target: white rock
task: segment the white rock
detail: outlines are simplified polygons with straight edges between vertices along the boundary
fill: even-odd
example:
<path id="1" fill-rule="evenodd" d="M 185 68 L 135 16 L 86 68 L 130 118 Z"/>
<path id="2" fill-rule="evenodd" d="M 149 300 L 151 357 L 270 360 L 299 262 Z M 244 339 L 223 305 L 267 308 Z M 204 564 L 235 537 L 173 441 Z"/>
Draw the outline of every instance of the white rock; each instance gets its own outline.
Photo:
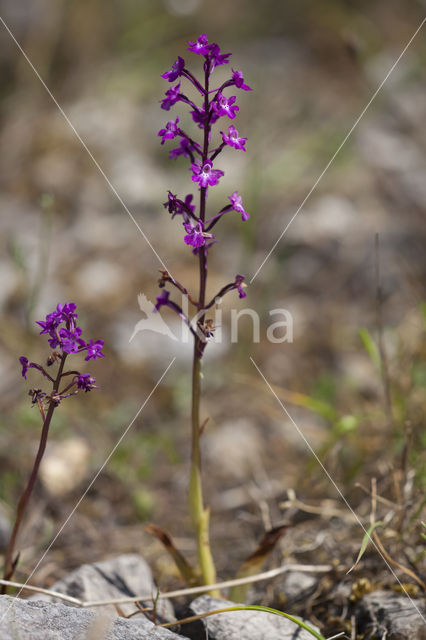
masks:
<path id="1" fill-rule="evenodd" d="M 0 596 L 0 631 L 2 640 L 164 640 L 177 640 L 183 637 L 168 630 L 157 627 L 142 615 L 129 619 L 115 617 L 112 621 L 100 608 L 96 611 L 66 606 L 61 603 L 54 603 L 31 600 L 24 600 L 7 596 Z"/>
<path id="2" fill-rule="evenodd" d="M 61 496 L 75 489 L 86 477 L 89 469 L 90 449 L 88 443 L 82 438 L 75 437 L 57 442 L 52 441 L 48 442 L 45 454 L 40 467 L 39 475 L 42 482 L 52 496 Z"/>
<path id="3" fill-rule="evenodd" d="M 155 595 L 157 591 L 150 568 L 144 559 L 136 554 L 124 554 L 109 560 L 83 565 L 52 586 L 51 590 L 71 596 L 83 601 L 99 601 L 136 596 Z M 174 620 L 174 612 L 170 602 L 166 599 L 158 600 L 157 613 L 158 617 L 170 620 Z M 133 603 L 119 605 L 125 615 L 129 615 L 137 610 Z M 30 599 L 34 599 L 55 602 L 56 598 L 38 593 Z M 116 608 L 112 605 L 107 605 L 102 609 L 112 615 L 117 615 Z M 144 601 L 145 606 L 151 606 L 153 601 Z"/>

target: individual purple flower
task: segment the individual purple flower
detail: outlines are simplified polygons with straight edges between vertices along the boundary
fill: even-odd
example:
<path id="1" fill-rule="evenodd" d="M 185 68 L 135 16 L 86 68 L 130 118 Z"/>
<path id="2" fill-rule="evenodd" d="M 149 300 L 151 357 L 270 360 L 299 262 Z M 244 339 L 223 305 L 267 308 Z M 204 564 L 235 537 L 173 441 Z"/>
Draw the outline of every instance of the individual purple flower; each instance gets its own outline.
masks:
<path id="1" fill-rule="evenodd" d="M 237 88 L 242 89 L 246 91 L 251 91 L 252 89 L 248 85 L 244 83 L 244 78 L 242 72 L 233 70 L 232 68 L 232 79 L 233 83 Z"/>
<path id="2" fill-rule="evenodd" d="M 244 285 L 245 276 L 240 274 L 237 274 L 235 278 L 235 284 L 237 288 L 239 294 L 239 298 L 245 298 L 247 295 L 244 290 L 245 284 Z"/>
<path id="3" fill-rule="evenodd" d="M 194 110 L 190 112 L 193 120 L 197 125 L 198 123 L 199 128 L 203 129 L 205 124 L 205 120 L 206 120 L 204 108 L 200 109 Z M 209 113 L 209 125 L 213 125 L 219 119 L 219 115 L 213 110 Z"/>
<path id="4" fill-rule="evenodd" d="M 177 212 L 178 201 L 177 196 L 170 191 L 168 191 L 168 201 L 163 204 L 164 207 L 168 209 L 169 213 L 173 214 Z"/>
<path id="5" fill-rule="evenodd" d="M 175 105 L 180 99 L 180 93 L 179 95 L 180 87 L 180 82 L 177 85 L 170 87 L 166 93 L 166 97 L 161 101 L 161 108 L 165 110 L 169 111 L 171 107 Z"/>
<path id="6" fill-rule="evenodd" d="M 163 289 L 160 295 L 156 297 L 157 302 L 154 308 L 154 312 L 158 312 L 161 307 L 164 306 L 168 306 L 169 302 L 169 298 L 170 294 L 168 290 Z"/>
<path id="7" fill-rule="evenodd" d="M 171 159 L 175 159 L 180 156 L 191 158 L 193 151 L 201 153 L 201 149 L 199 144 L 188 140 L 186 137 L 182 136 L 180 139 L 179 146 L 175 148 L 170 150 L 169 157 Z"/>
<path id="8" fill-rule="evenodd" d="M 210 71 L 214 70 L 216 66 L 221 66 L 221 65 L 229 63 L 228 59 L 231 55 L 231 53 L 223 54 L 220 53 L 220 47 L 215 43 L 211 44 L 210 57 Z"/>
<path id="9" fill-rule="evenodd" d="M 87 392 L 95 388 L 99 388 L 99 387 L 95 385 L 96 381 L 96 379 L 89 374 L 79 374 L 77 380 L 77 388 L 83 390 Z"/>
<path id="10" fill-rule="evenodd" d="M 215 113 L 219 116 L 227 116 L 232 119 L 234 119 L 239 108 L 237 105 L 233 105 L 236 99 L 236 96 L 231 96 L 230 98 L 226 98 L 220 91 L 217 98 L 217 99 L 213 104 L 213 108 Z"/>
<path id="11" fill-rule="evenodd" d="M 161 144 L 163 145 L 166 140 L 175 138 L 179 133 L 178 125 L 179 117 L 177 117 L 175 121 L 171 121 L 167 122 L 166 127 L 160 130 L 157 135 L 162 137 Z"/>
<path id="12" fill-rule="evenodd" d="M 206 34 L 201 34 L 195 42 L 188 41 L 189 45 L 188 50 L 198 55 L 207 55 L 210 50 L 212 45 L 208 45 L 208 40 Z"/>
<path id="13" fill-rule="evenodd" d="M 188 140 L 184 137 L 180 138 L 179 146 L 175 148 L 170 150 L 169 157 L 171 159 L 175 159 L 180 156 L 186 157 L 190 157 L 190 144 Z"/>
<path id="14" fill-rule="evenodd" d="M 193 170 L 192 180 L 199 183 L 200 188 L 203 187 L 213 186 L 218 184 L 220 178 L 224 175 L 224 171 L 213 169 L 212 161 L 208 160 L 202 165 L 198 163 L 193 163 L 191 166 L 192 172 Z"/>
<path id="15" fill-rule="evenodd" d="M 80 327 L 75 327 L 72 331 L 62 327 L 59 331 L 60 345 L 63 352 L 69 354 L 78 352 L 81 342 L 80 338 L 82 331 Z M 53 339 L 48 341 L 50 342 L 52 348 L 56 348 L 51 344 L 56 340 Z"/>
<path id="16" fill-rule="evenodd" d="M 75 303 L 65 303 L 64 305 L 58 304 L 55 311 L 47 315 L 45 321 L 36 321 L 37 324 L 43 328 L 40 334 L 44 334 L 49 333 L 53 339 L 55 331 L 61 323 L 65 322 L 70 328 L 75 326 L 75 320 L 79 315 L 75 313 L 76 307 Z"/>
<path id="17" fill-rule="evenodd" d="M 241 213 L 241 217 L 243 221 L 247 221 L 250 217 L 249 213 L 245 211 L 242 201 L 242 200 L 241 196 L 239 196 L 237 191 L 234 191 L 232 195 L 228 197 L 230 201 L 232 208 L 233 209 L 238 212 Z"/>
<path id="18" fill-rule="evenodd" d="M 206 256 L 208 251 L 213 245 L 217 243 L 217 241 L 211 234 L 211 238 L 208 242 L 207 240 L 203 246 L 202 244 L 202 249 Z M 201 249 L 201 247 L 194 247 L 192 251 L 193 255 L 198 255 Z"/>
<path id="19" fill-rule="evenodd" d="M 203 224 L 201 220 L 195 224 L 191 221 L 187 223 L 184 223 L 184 227 L 187 232 L 187 234 L 184 238 L 185 243 L 197 249 L 200 247 L 205 245 L 207 240 L 212 240 L 214 236 L 203 231 Z"/>
<path id="20" fill-rule="evenodd" d="M 44 398 L 46 397 L 46 393 L 41 390 L 43 389 L 31 389 L 28 394 L 32 397 L 32 404 L 35 404 L 39 402 Z"/>
<path id="21" fill-rule="evenodd" d="M 42 328 L 41 334 L 51 333 L 55 331 L 58 326 L 63 322 L 62 313 L 56 311 L 47 315 L 45 321 L 36 321 Z"/>
<path id="22" fill-rule="evenodd" d="M 63 317 L 66 318 L 71 321 L 78 317 L 78 314 L 75 313 L 76 308 L 76 304 L 74 303 L 65 303 L 64 305 L 60 304 L 57 305 L 57 313 L 62 313 Z"/>
<path id="23" fill-rule="evenodd" d="M 175 212 L 172 216 L 172 220 L 175 215 L 182 215 L 183 219 L 185 223 L 190 221 L 190 214 L 195 212 L 195 205 L 192 205 L 191 203 L 193 199 L 193 194 L 187 194 L 184 201 L 179 200 Z"/>
<path id="24" fill-rule="evenodd" d="M 28 360 L 25 356 L 21 356 L 19 359 L 20 362 L 22 366 L 22 375 L 26 380 L 27 378 L 27 372 L 29 367 L 30 369 L 30 364 Z"/>
<path id="25" fill-rule="evenodd" d="M 182 215 L 185 222 L 189 221 L 189 212 L 195 213 L 195 206 L 191 204 L 194 195 L 190 194 L 186 195 L 185 200 L 183 201 L 177 198 L 177 196 L 168 191 L 168 201 L 164 205 L 172 215 L 172 219 L 177 215 Z"/>
<path id="26" fill-rule="evenodd" d="M 160 76 L 165 79 L 166 79 L 170 82 L 174 82 L 177 78 L 181 76 L 184 70 L 185 62 L 179 55 L 176 61 L 175 61 L 170 70 Z"/>
<path id="27" fill-rule="evenodd" d="M 185 198 L 185 199 L 184 203 L 189 210 L 193 213 L 195 212 L 195 205 L 192 205 L 191 203 L 193 199 L 193 194 L 187 194 Z"/>
<path id="28" fill-rule="evenodd" d="M 228 134 L 221 132 L 223 141 L 226 144 L 238 150 L 246 151 L 245 146 L 244 146 L 248 138 L 239 137 L 238 131 L 236 129 L 232 124 L 228 128 Z"/>
<path id="29" fill-rule="evenodd" d="M 105 354 L 102 354 L 101 350 L 104 344 L 104 340 L 100 339 L 96 341 L 91 340 L 87 343 L 84 343 L 83 351 L 87 348 L 87 355 L 84 361 L 88 361 L 91 359 L 95 360 L 98 358 L 103 358 Z"/>
<path id="30" fill-rule="evenodd" d="M 20 364 L 22 365 L 22 376 L 26 379 L 27 379 L 27 375 L 26 375 L 29 368 L 33 368 L 37 369 L 43 373 L 44 375 L 45 373 L 41 366 L 36 363 L 32 362 L 28 362 L 30 361 L 24 356 L 19 357 Z"/>

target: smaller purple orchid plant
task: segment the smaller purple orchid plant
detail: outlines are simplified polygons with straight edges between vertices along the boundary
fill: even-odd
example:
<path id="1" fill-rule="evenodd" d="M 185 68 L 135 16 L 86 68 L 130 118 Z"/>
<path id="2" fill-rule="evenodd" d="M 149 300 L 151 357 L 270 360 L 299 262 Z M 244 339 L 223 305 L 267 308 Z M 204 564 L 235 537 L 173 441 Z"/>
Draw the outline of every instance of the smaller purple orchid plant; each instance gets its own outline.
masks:
<path id="1" fill-rule="evenodd" d="M 75 303 L 57 304 L 56 310 L 47 315 L 45 321 L 35 321 L 42 328 L 40 335 L 45 334 L 49 336 L 48 343 L 53 351 L 46 361 L 46 366 L 50 367 L 56 362 L 63 366 L 67 357 L 72 354 L 86 353 L 85 361 L 94 360 L 105 357 L 102 351 L 104 341 L 100 339 L 95 341 L 91 339 L 87 342 L 81 338 L 82 330 L 76 323 L 77 316 Z M 56 407 L 64 399 L 75 395 L 82 390 L 86 392 L 99 387 L 95 385 L 96 379 L 88 373 L 82 374 L 75 370 L 64 372 L 61 369 L 60 374 L 61 379 L 71 375 L 70 383 L 61 390 L 55 389 L 54 394 L 47 395 L 41 391 L 36 397 L 30 390 L 34 404 L 43 398 L 44 404 L 54 402 Z M 19 360 L 22 366 L 22 375 L 26 380 L 28 370 L 32 368 L 36 369 L 55 386 L 55 380 L 42 365 L 30 361 L 25 356 L 21 356 Z"/>
<path id="2" fill-rule="evenodd" d="M 41 328 L 40 334 L 46 334 L 52 351 L 46 359 L 45 365 L 30 361 L 26 356 L 20 356 L 19 361 L 22 368 L 22 375 L 27 381 L 27 376 L 30 369 L 36 369 L 51 386 L 50 391 L 44 391 L 40 388 L 33 388 L 29 390 L 32 405 L 37 405 L 41 415 L 43 423 L 38 451 L 28 483 L 19 501 L 15 522 L 6 553 L 4 568 L 4 579 L 10 581 L 16 569 L 19 556 L 14 557 L 14 549 L 21 522 L 35 483 L 46 446 L 49 430 L 54 411 L 64 399 L 74 396 L 82 391 L 86 393 L 99 388 L 96 384 L 96 379 L 89 373 L 82 373 L 77 369 L 64 370 L 67 358 L 79 354 L 85 354 L 85 361 L 96 360 L 104 357 L 102 350 L 105 341 L 99 339 L 94 342 L 91 338 L 87 343 L 82 337 L 82 329 L 76 325 L 78 316 L 75 303 L 58 304 L 53 312 L 47 315 L 45 321 L 36 321 Z M 50 372 L 56 363 L 58 365 L 55 373 Z M 6 592 L 6 585 L 1 592 Z"/>
<path id="3" fill-rule="evenodd" d="M 206 318 L 206 314 L 226 293 L 236 290 L 240 298 L 246 297 L 244 275 L 238 274 L 209 300 L 207 296 L 208 253 L 218 242 L 213 232 L 218 222 L 224 219 L 225 215 L 233 211 L 239 213 L 243 222 L 248 221 L 250 217 L 237 190 L 233 190 L 223 208 L 213 215 L 207 217 L 207 200 L 210 189 L 219 184 L 226 174 L 216 164 L 218 156 L 226 149 L 246 152 L 247 137 L 241 136 L 234 123 L 239 111 L 236 95 L 227 96 L 227 90 L 251 91 L 251 87 L 245 82 L 242 72 L 233 69 L 229 78 L 216 87 L 213 82 L 213 74 L 216 68 L 229 63 L 230 53 L 222 53 L 218 44 L 209 42 L 206 34 L 201 34 L 196 40 L 188 42 L 188 50 L 203 60 L 203 76 L 201 81 L 190 71 L 183 58 L 179 56 L 170 69 L 161 76 L 170 83 L 175 83 L 167 91 L 160 107 L 166 111 L 179 104 L 186 105 L 197 130 L 201 130 L 200 140 L 196 139 L 183 128 L 179 117 L 169 121 L 157 132 L 162 145 L 177 139 L 177 145 L 168 153 L 171 159 L 182 157 L 189 161 L 192 182 L 198 187 L 199 205 L 195 206 L 193 194 L 189 193 L 181 198 L 169 191 L 167 200 L 164 204 L 172 219 L 177 218 L 182 224 L 184 233 L 183 240 L 197 258 L 199 267 L 199 289 L 197 295 L 191 293 L 168 272 L 162 270 L 158 286 L 162 289 L 154 309 L 158 312 L 163 306 L 170 307 L 187 325 L 194 335 L 194 349 L 192 379 L 192 445 L 189 496 L 190 512 L 196 532 L 201 579 L 204 584 L 214 584 L 216 576 L 209 541 L 209 509 L 204 507 L 202 494 L 200 438 L 204 426 L 200 424 L 201 362 L 207 342 L 214 334 L 213 320 Z M 168 285 L 175 287 L 194 307 L 196 314 L 193 321 L 184 313 L 180 305 L 171 299 L 171 292 L 164 288 Z M 183 86 L 184 82 L 189 82 L 200 97 L 200 101 L 194 101 L 185 94 Z M 214 126 L 221 122 L 227 122 L 219 130 L 215 141 Z"/>

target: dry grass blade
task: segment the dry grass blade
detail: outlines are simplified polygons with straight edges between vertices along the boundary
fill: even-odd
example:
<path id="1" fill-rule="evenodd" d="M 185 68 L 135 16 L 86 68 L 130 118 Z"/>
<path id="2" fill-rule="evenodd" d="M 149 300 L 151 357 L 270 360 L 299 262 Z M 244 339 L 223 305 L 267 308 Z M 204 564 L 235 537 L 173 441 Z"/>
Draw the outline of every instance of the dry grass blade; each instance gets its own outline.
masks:
<path id="1" fill-rule="evenodd" d="M 179 597 L 189 595 L 193 595 L 207 592 L 212 588 L 224 589 L 239 585 L 252 583 L 270 579 L 287 572 L 293 571 L 309 573 L 326 573 L 336 570 L 343 570 L 330 565 L 285 565 L 250 577 L 230 580 L 211 585 L 194 587 L 156 594 L 154 597 L 152 594 L 144 594 L 121 598 L 98 601 L 84 601 L 58 592 L 16 582 L 0 580 L 0 584 L 5 583 L 9 586 L 12 586 L 24 590 L 46 594 L 72 603 L 77 606 L 85 608 L 118 604 L 134 603 L 138 601 L 154 601 L 158 599 Z M 147 607 L 146 610 L 152 610 L 152 607 Z"/>
<path id="2" fill-rule="evenodd" d="M 404 573 L 409 576 L 426 592 L 426 584 L 411 570 L 394 560 L 388 553 L 383 546 L 376 530 L 372 530 L 372 537 L 376 545 L 376 547 L 388 563 L 400 569 Z M 376 478 L 372 478 L 371 483 L 371 513 L 370 517 L 371 525 L 373 526 L 375 522 L 377 499 L 377 485 Z M 404 592 L 408 595 L 404 587 L 403 588 Z"/>
<path id="3" fill-rule="evenodd" d="M 21 590 L 26 590 L 31 592 L 40 593 L 54 597 L 74 604 L 77 606 L 81 606 L 84 604 L 79 599 L 54 591 L 43 588 L 6 580 L 0 579 L 0 584 L 17 588 Z"/>
<path id="4" fill-rule="evenodd" d="M 157 626 L 166 627 L 170 627 L 185 624 L 205 618 L 214 615 L 231 612 L 240 611 L 254 611 L 270 613 L 283 617 L 290 620 L 300 627 L 307 631 L 318 640 L 326 640 L 323 636 L 301 620 L 300 619 L 280 611 L 268 607 L 253 605 L 240 605 L 242 606 L 228 607 L 224 608 L 189 617 L 180 620 L 172 623 L 165 623 Z"/>
<path id="5" fill-rule="evenodd" d="M 160 593 L 157 599 L 194 595 L 208 592 L 212 589 L 223 589 L 232 587 L 243 584 L 247 584 L 273 578 L 284 573 L 291 571 L 297 571 L 311 573 L 328 573 L 334 570 L 342 571 L 342 567 L 334 567 L 331 565 L 285 565 L 256 575 L 244 578 L 230 580 L 210 585 L 206 585 L 176 590 L 169 592 Z M 101 601 L 90 601 L 82 602 L 81 606 L 88 608 L 98 606 L 113 604 L 121 604 L 133 602 L 137 600 L 143 601 L 156 599 L 152 595 L 144 594 L 132 597 L 128 597 Z"/>
<path id="6" fill-rule="evenodd" d="M 426 585 L 424 581 L 420 578 L 410 569 L 402 565 L 393 559 L 387 552 L 383 546 L 379 537 L 378 536 L 376 530 L 372 534 L 374 541 L 382 554 L 388 562 L 399 569 L 404 573 L 412 578 L 423 590 L 426 594 Z"/>
<path id="7" fill-rule="evenodd" d="M 259 572 L 265 560 L 275 547 L 278 541 L 283 534 L 291 525 L 288 524 L 277 527 L 266 532 L 258 546 L 255 550 L 244 562 L 237 573 L 236 579 L 243 578 L 255 575 Z M 244 602 L 250 584 L 246 583 L 232 588 L 230 594 L 230 599 L 237 602 Z"/>
<path id="8" fill-rule="evenodd" d="M 145 528 L 146 531 L 159 539 L 173 559 L 182 577 L 188 585 L 194 585 L 199 583 L 197 574 L 181 553 L 177 548 L 170 534 L 162 528 L 154 524 L 150 523 Z"/>
<path id="9" fill-rule="evenodd" d="M 371 538 L 371 535 L 375 529 L 379 526 L 383 526 L 384 522 L 378 522 L 371 525 L 365 534 L 362 541 L 361 547 L 356 560 L 352 567 L 347 571 L 348 575 L 358 565 L 366 549 Z"/>

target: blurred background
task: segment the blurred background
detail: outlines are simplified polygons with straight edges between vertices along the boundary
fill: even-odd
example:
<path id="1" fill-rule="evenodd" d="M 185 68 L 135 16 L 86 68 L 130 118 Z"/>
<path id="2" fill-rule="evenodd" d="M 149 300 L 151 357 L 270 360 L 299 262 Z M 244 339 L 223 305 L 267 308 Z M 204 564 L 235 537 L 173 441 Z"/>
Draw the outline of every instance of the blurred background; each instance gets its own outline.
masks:
<path id="1" fill-rule="evenodd" d="M 189 288 L 196 285 L 196 261 L 184 242 L 181 227 L 163 208 L 168 190 L 183 195 L 193 190 L 186 160 L 169 161 L 168 145 L 160 146 L 157 131 L 178 114 L 187 123 L 180 105 L 168 113 L 159 107 L 168 83 L 160 77 L 180 54 L 197 74 L 201 61 L 185 49 L 203 31 L 233 58 L 216 72 L 220 80 L 237 68 L 254 91 L 237 93 L 240 110 L 234 126 L 248 139 L 246 154 L 228 149 L 217 161 L 226 174 L 210 199 L 211 214 L 237 189 L 252 217 L 243 225 L 236 213 L 216 229 L 219 243 L 210 251 L 209 290 L 211 296 L 239 272 L 251 279 L 420 23 L 426 11 L 425 1 L 301 0 L 287 1 L 123 0 L 105 3 L 98 0 L 2 0 L 2 17 L 106 175 L 102 175 L 1 23 L 0 28 L 0 234 L 0 392 L 0 499 L 6 519 L 11 516 L 35 456 L 41 421 L 26 392 L 40 383 L 34 371 L 23 381 L 17 357 L 43 361 L 47 344 L 34 325 L 60 302 L 75 301 L 86 336 L 105 339 L 105 358 L 89 365 L 102 389 L 66 401 L 55 414 L 48 450 L 23 534 L 19 578 L 27 575 L 174 356 L 176 361 L 139 416 L 33 578 L 46 586 L 76 565 L 128 550 L 142 551 L 154 564 L 161 584 L 167 584 L 175 570 L 159 545 L 142 528 L 150 520 L 169 529 L 190 559 L 195 553 L 185 501 L 188 475 L 191 348 L 145 330 L 128 343 L 141 314 L 136 297 L 141 292 L 155 302 L 160 262 L 137 228 L 136 221 L 170 271 Z M 212 508 L 213 545 L 221 578 L 231 576 L 267 528 L 289 519 L 297 523 L 272 560 L 328 562 L 337 555 L 354 559 L 362 537 L 332 485 L 250 361 L 251 355 L 360 518 L 368 520 L 370 479 L 377 476 L 379 493 L 399 505 L 409 489 L 411 502 L 402 529 L 415 556 L 420 546 L 421 492 L 426 476 L 424 413 L 425 406 L 426 142 L 425 38 L 422 30 L 248 289 L 245 301 L 230 293 L 223 307 L 223 343 L 206 348 L 202 416 L 209 419 L 203 442 L 207 500 Z M 391 404 L 386 403 L 377 349 L 378 321 L 375 234 L 380 236 L 381 310 Z M 271 344 L 266 338 L 271 309 L 286 308 L 294 319 L 294 343 Z M 238 344 L 229 341 L 229 312 L 251 306 L 261 316 L 259 344 L 253 344 L 250 318 L 241 319 Z M 134 217 L 134 222 L 107 183 L 106 176 Z M 175 328 L 176 320 L 167 309 L 162 316 Z"/>

